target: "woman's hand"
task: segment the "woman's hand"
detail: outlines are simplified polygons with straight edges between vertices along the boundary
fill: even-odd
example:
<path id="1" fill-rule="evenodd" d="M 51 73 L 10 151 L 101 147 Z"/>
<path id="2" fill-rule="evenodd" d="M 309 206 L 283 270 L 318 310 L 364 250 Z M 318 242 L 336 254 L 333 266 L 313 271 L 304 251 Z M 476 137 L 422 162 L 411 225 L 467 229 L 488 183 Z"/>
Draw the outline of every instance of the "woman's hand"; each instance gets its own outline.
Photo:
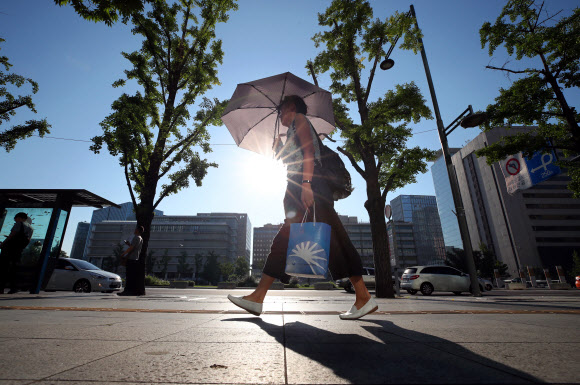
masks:
<path id="1" fill-rule="evenodd" d="M 303 183 L 302 186 L 301 200 L 303 204 L 306 209 L 310 208 L 314 203 L 314 198 L 312 189 L 310 183 Z"/>

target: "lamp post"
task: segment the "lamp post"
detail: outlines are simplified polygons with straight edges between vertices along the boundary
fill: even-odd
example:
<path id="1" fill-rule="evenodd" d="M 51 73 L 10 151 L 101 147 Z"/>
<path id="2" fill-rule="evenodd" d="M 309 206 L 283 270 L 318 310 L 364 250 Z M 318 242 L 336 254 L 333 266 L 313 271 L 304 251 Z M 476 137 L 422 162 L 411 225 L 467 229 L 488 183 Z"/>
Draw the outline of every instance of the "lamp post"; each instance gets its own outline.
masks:
<path id="1" fill-rule="evenodd" d="M 418 39 L 421 46 L 421 54 L 433 104 L 436 118 L 438 133 L 447 170 L 461 236 L 465 254 L 467 267 L 471 282 L 472 294 L 477 297 L 481 296 L 473 254 L 470 237 L 457 179 L 455 167 L 452 162 L 447 140 L 447 136 L 459 125 L 465 128 L 478 126 L 488 118 L 485 113 L 474 114 L 471 105 L 461 114 L 446 128 L 443 124 L 427 59 L 423 42 L 421 38 Z M 391 52 L 399 37 L 397 37 L 394 43 L 389 50 L 385 59 L 379 67 L 385 71 L 394 65 L 394 61 L 389 58 Z M 406 16 L 413 16 L 417 29 L 419 28 L 413 4 L 410 9 Z"/>

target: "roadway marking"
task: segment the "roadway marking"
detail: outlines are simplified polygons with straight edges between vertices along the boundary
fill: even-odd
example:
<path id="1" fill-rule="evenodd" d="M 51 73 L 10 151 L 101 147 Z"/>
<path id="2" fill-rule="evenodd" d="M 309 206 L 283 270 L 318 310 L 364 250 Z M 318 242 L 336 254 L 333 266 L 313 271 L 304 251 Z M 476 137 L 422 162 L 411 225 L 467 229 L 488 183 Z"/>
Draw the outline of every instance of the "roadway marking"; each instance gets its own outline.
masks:
<path id="1" fill-rule="evenodd" d="M 126 312 L 149 313 L 169 313 L 192 314 L 249 314 L 242 310 L 190 310 L 168 309 L 110 308 L 65 307 L 48 307 L 26 306 L 0 306 L 0 310 L 26 310 L 59 311 L 82 311 L 105 312 Z M 432 310 L 410 311 L 377 311 L 372 314 L 379 315 L 428 315 L 439 314 L 443 315 L 454 314 L 580 314 L 580 309 L 575 309 L 571 310 Z M 340 315 L 343 311 L 265 311 L 263 315 Z"/>

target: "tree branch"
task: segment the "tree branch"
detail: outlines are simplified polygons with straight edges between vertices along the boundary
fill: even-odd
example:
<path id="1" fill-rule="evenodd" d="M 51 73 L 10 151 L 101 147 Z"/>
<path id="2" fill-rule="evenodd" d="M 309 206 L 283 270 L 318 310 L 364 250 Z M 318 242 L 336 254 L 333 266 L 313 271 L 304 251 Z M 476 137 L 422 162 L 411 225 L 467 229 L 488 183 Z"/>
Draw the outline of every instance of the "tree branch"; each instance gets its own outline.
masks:
<path id="1" fill-rule="evenodd" d="M 396 174 L 394 171 L 389 177 L 387 181 L 387 183 L 383 192 L 382 195 L 383 200 L 386 200 L 386 197 L 392 186 L 393 181 Z M 404 157 L 402 156 L 400 157 L 397 165 L 397 169 L 401 169 L 404 165 Z M 380 168 L 379 171 L 380 173 Z"/>
<path id="2" fill-rule="evenodd" d="M 168 159 L 175 150 L 189 141 L 193 141 L 199 133 L 199 128 L 201 127 L 205 127 L 211 118 L 212 118 L 211 113 L 198 127 L 198 129 L 194 130 L 194 132 L 183 139 L 170 148 L 163 157 L 164 161 Z"/>
<path id="3" fill-rule="evenodd" d="M 125 152 L 124 159 L 124 172 L 127 184 L 130 194 L 132 202 L 135 208 L 137 205 L 135 197 L 132 186 L 130 182 L 128 167 L 127 160 L 127 156 Z"/>
<path id="4" fill-rule="evenodd" d="M 379 41 L 378 47 L 377 51 L 378 51 L 374 61 L 373 66 L 371 70 L 367 87 L 365 96 L 364 97 L 364 102 L 366 106 L 368 100 L 372 83 L 378 62 L 380 58 L 379 54 L 380 52 L 380 48 L 383 44 L 383 37 L 381 37 Z"/>
<path id="5" fill-rule="evenodd" d="M 318 82 L 315 74 L 314 69 L 312 62 L 308 62 L 308 66 L 310 70 L 313 80 L 315 85 L 318 86 Z"/>
<path id="6" fill-rule="evenodd" d="M 140 188 L 141 188 L 145 187 L 143 185 L 137 176 L 138 175 L 135 169 L 135 167 L 132 157 L 129 162 L 130 164 L 131 172 L 133 175 L 135 181 Z"/>
<path id="7" fill-rule="evenodd" d="M 340 147 L 337 147 L 337 150 L 346 156 L 350 160 L 351 164 L 360 175 L 366 180 L 367 176 L 366 172 L 358 165 L 351 153 L 345 150 Z"/>
<path id="8" fill-rule="evenodd" d="M 510 69 L 496 67 L 487 65 L 486 68 L 495 70 L 499 70 L 508 72 L 516 74 L 526 73 L 529 72 L 525 70 L 523 71 L 510 70 Z M 538 72 L 540 72 L 539 70 Z"/>

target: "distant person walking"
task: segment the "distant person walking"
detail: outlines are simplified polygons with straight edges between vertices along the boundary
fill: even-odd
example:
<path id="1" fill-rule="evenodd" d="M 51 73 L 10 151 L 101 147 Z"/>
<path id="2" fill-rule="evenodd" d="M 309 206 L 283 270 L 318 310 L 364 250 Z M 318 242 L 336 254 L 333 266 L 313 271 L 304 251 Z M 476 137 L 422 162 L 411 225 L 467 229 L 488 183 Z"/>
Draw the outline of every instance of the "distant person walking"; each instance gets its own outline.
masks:
<path id="1" fill-rule="evenodd" d="M 15 215 L 14 219 L 15 223 L 6 239 L 1 243 L 0 266 L 0 294 L 4 293 L 5 286 L 8 280 L 10 284 L 10 290 L 7 294 L 12 294 L 18 292 L 18 266 L 20 262 L 22 253 L 29 243 L 33 234 L 33 229 L 27 221 L 28 217 L 25 212 L 20 212 Z"/>
<path id="2" fill-rule="evenodd" d="M 356 293 L 355 303 L 348 312 L 340 315 L 340 319 L 357 319 L 377 310 L 378 306 L 368 291 L 362 278 L 363 270 L 360 256 L 350 240 L 334 208 L 333 194 L 326 182 L 320 175 L 320 151 L 318 139 L 310 122 L 306 117 L 307 107 L 302 98 L 295 95 L 284 97 L 279 109 L 279 117 L 281 124 L 288 128 L 286 143 L 282 146 L 280 138 L 276 138 L 275 148 L 278 156 L 286 164 L 288 184 L 283 202 L 286 220 L 274 239 L 258 286 L 253 293 L 244 297 L 235 297 L 228 294 L 228 299 L 236 305 L 255 315 L 261 314 L 263 301 L 272 283 L 276 279 L 289 284 L 290 276 L 285 273 L 286 258 L 291 224 L 301 222 L 306 212 L 312 222 L 314 207 L 317 221 L 329 224 L 332 228 L 329 261 L 329 270 L 334 280 L 348 277 L 352 283 Z"/>
<path id="3" fill-rule="evenodd" d="M 136 275 L 138 272 L 138 262 L 143 243 L 143 240 L 141 236 L 144 232 L 144 226 L 137 226 L 134 231 L 134 235 L 130 243 L 125 240 L 124 243 L 130 247 L 122 253 L 120 257 L 122 262 L 125 262 L 126 270 L 126 285 L 123 292 L 117 293 L 120 296 L 126 296 L 135 295 L 136 291 L 134 287 L 136 279 Z"/>

